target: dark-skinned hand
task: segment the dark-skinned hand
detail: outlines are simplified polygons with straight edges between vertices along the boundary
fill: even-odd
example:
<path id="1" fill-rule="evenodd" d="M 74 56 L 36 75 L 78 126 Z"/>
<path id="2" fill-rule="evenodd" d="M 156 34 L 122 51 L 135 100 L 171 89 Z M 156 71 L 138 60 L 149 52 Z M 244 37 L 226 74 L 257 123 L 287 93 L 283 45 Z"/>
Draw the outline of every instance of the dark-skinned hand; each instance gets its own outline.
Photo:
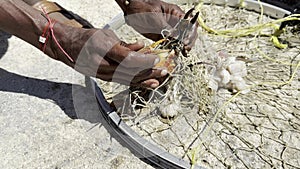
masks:
<path id="1" fill-rule="evenodd" d="M 73 64 L 61 51 L 57 46 L 57 44 L 52 40 L 46 51 L 48 55 L 67 64 L 83 74 L 96 77 L 106 81 L 112 81 L 123 84 L 133 86 L 149 87 L 154 88 L 158 86 L 159 82 L 157 79 L 166 75 L 167 71 L 163 69 L 153 69 L 154 65 L 160 61 L 156 55 L 139 53 L 137 51 L 144 47 L 143 43 L 126 44 L 125 42 L 120 41 L 118 37 L 111 30 L 89 29 L 76 28 L 57 23 L 55 26 L 55 33 L 65 51 L 77 61 Z"/>
<path id="2" fill-rule="evenodd" d="M 137 31 L 146 37 L 155 41 L 162 39 L 161 30 L 166 29 L 172 30 L 172 29 L 185 14 L 183 10 L 176 5 L 168 3 L 158 0 L 128 0 L 129 4 L 125 6 L 125 1 L 120 1 L 118 2 L 124 13 L 127 24 L 131 26 Z M 186 50 L 190 50 L 194 44 L 197 37 L 197 32 L 198 24 L 196 23 L 189 32 L 185 38 L 183 42 Z"/>

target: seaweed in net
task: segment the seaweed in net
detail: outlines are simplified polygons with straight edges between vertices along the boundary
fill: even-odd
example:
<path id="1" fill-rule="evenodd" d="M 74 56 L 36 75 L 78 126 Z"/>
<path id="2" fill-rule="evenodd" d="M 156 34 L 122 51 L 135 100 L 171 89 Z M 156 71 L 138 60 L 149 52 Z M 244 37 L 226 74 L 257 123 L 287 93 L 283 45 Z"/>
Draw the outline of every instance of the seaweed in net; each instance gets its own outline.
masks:
<path id="1" fill-rule="evenodd" d="M 291 17 L 277 20 L 240 8 L 232 8 L 227 6 L 203 5 L 201 9 L 201 18 L 205 19 L 200 21 L 201 28 L 199 29 L 200 37 L 188 58 L 179 57 L 177 61 L 178 65 L 172 76 L 172 80 L 167 82 L 167 90 L 159 88 L 151 91 L 147 100 L 140 96 L 139 90 L 124 96 L 131 104 L 123 106 L 119 112 L 124 120 L 139 134 L 150 141 L 176 155 L 209 168 L 300 168 L 300 126 L 299 122 L 300 114 L 300 97 L 298 72 L 299 64 L 299 35 L 292 31 L 296 29 L 288 26 L 285 31 L 277 35 L 278 43 L 286 44 L 285 48 L 280 49 L 270 40 L 281 21 L 297 18 Z M 243 61 L 247 69 L 247 74 L 244 78 L 250 92 L 242 94 L 238 91 L 230 91 L 222 86 L 212 89 L 209 83 L 213 76 L 212 70 L 217 68 L 219 56 L 233 57 L 237 60 Z M 142 38 L 126 25 L 119 32 L 125 40 Z M 115 95 L 109 87 L 114 85 L 106 85 L 108 94 Z M 175 111 L 170 114 L 165 114 L 166 118 L 160 116 L 170 110 Z M 122 87 L 115 85 L 117 90 L 122 91 Z M 139 102 L 131 98 L 138 98 Z M 188 9 L 190 6 L 181 6 Z"/>
<path id="2" fill-rule="evenodd" d="M 216 116 L 210 124 L 203 137 L 191 154 L 191 160 L 195 163 L 196 155 L 202 159 L 201 163 L 210 166 L 216 165 L 220 167 L 249 168 L 271 168 L 275 167 L 290 168 L 299 168 L 299 146 L 295 145 L 299 143 L 299 126 L 291 124 L 290 121 L 296 122 L 299 116 L 299 109 L 294 107 L 300 103 L 298 99 L 299 95 L 299 80 L 295 78 L 299 67 L 299 50 L 297 47 L 299 44 L 299 36 L 287 31 L 279 38 L 285 39 L 288 44 L 285 49 L 281 49 L 275 48 L 268 35 L 270 30 L 265 26 L 277 22 L 281 22 L 285 19 L 273 21 L 271 18 L 262 18 L 256 17 L 257 21 L 269 23 L 265 24 L 261 23 L 255 26 L 242 29 L 242 35 L 238 30 L 234 31 L 217 31 L 218 44 L 225 44 L 226 48 L 234 56 L 238 50 L 238 56 L 244 55 L 247 60 L 248 75 L 247 80 L 251 87 L 251 92 L 244 95 L 236 94 L 219 109 Z M 223 91 L 223 95 L 224 101 L 231 96 L 228 92 Z M 283 135 L 290 137 L 294 137 L 293 141 L 282 139 Z M 215 24 L 220 22 L 213 20 L 211 26 L 220 26 Z M 271 100 L 276 100 L 275 104 L 270 104 Z M 243 30 L 251 31 L 244 35 Z M 241 46 L 242 50 L 234 49 Z M 260 28 L 254 30 L 252 28 Z M 293 36 L 297 36 L 296 40 Z M 280 101 L 287 100 L 284 102 Z"/>

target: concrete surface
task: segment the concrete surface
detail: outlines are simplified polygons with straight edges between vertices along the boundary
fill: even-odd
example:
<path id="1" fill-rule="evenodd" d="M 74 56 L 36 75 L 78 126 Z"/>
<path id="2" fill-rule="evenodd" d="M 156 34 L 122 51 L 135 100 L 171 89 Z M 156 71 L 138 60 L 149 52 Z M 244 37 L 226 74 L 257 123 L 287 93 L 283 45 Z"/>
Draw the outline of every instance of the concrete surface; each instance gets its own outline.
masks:
<path id="1" fill-rule="evenodd" d="M 106 128 L 102 126 L 103 120 L 99 114 L 97 106 L 93 103 L 94 98 L 91 92 L 84 87 L 84 77 L 70 68 L 59 62 L 50 59 L 41 52 L 23 41 L 0 31 L 0 168 L 5 169 L 24 168 L 28 169 L 33 168 L 99 168 L 103 169 L 116 168 L 153 168 L 133 155 L 128 149 L 124 147 L 111 137 Z M 83 17 L 97 27 L 101 27 L 121 11 L 115 2 L 110 0 L 90 0 L 86 1 L 76 0 L 67 1 L 61 0 L 56 0 L 59 4 Z"/>

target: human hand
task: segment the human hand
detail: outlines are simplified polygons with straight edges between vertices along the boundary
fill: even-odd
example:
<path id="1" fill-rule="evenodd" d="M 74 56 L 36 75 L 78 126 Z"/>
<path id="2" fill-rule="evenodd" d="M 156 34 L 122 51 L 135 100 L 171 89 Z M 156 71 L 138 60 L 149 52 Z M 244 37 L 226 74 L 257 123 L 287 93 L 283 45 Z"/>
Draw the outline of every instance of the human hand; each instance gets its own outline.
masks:
<path id="1" fill-rule="evenodd" d="M 75 63 L 71 62 L 62 52 L 54 41 L 51 41 L 50 46 L 46 48 L 46 53 L 53 58 L 57 59 L 74 68 L 78 71 L 86 75 L 96 77 L 106 81 L 111 81 L 127 85 L 134 86 L 149 87 L 154 88 L 158 86 L 160 81 L 156 80 L 166 75 L 167 71 L 163 69 L 154 69 L 153 66 L 159 62 L 159 58 L 155 55 L 139 53 L 137 51 L 144 47 L 142 43 L 126 44 L 125 42 L 121 42 L 117 36 L 110 30 L 84 29 L 71 27 L 57 23 L 54 28 L 55 34 L 64 49 L 75 61 Z"/>
<path id="2" fill-rule="evenodd" d="M 128 0 L 129 4 L 125 5 L 125 0 L 119 0 L 118 3 L 124 12 L 126 23 L 131 26 L 137 31 L 146 37 L 155 41 L 162 39 L 161 31 L 164 29 L 168 29 L 171 30 L 185 14 L 182 9 L 180 9 L 177 5 L 166 3 L 162 1 L 158 0 Z M 197 37 L 197 33 L 198 23 L 192 26 L 190 31 L 185 38 L 183 42 L 186 50 L 190 50 L 194 44 Z"/>
<path id="3" fill-rule="evenodd" d="M 21 0 L 12 0 L 10 1 L 0 1 L 0 29 L 18 37 L 38 48 L 42 49 L 48 56 L 63 62 L 80 72 L 86 75 L 96 77 L 108 81 L 113 81 L 127 85 L 136 86 L 149 87 L 156 88 L 159 84 L 158 79 L 167 74 L 167 70 L 155 68 L 153 68 L 159 60 L 156 55 L 146 54 L 135 52 L 144 46 L 138 43 L 134 44 L 128 44 L 121 42 L 115 34 L 110 30 L 88 29 L 72 27 L 66 25 L 58 22 L 53 26 L 49 17 L 36 10 Z M 41 44 L 46 41 L 39 36 L 49 37 L 46 44 Z M 51 30 L 51 36 L 48 36 L 47 29 Z"/>

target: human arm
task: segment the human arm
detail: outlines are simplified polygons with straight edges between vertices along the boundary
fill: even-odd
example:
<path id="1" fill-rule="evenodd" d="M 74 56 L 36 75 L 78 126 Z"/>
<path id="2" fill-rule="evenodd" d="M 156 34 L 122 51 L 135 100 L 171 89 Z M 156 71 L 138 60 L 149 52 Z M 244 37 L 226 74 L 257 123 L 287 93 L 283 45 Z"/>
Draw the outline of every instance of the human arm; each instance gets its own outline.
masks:
<path id="1" fill-rule="evenodd" d="M 155 79 L 165 74 L 165 71 L 154 69 L 152 68 L 157 58 L 155 55 L 146 55 L 135 52 L 144 46 L 140 44 L 126 44 L 120 41 L 116 35 L 111 30 L 87 29 L 71 27 L 60 23 L 56 23 L 53 29 L 59 43 L 62 47 L 72 58 L 76 62 L 73 62 L 66 57 L 52 37 L 50 39 L 46 47 L 45 52 L 50 57 L 63 62 L 69 66 L 84 74 L 91 76 L 95 76 L 103 80 L 112 81 L 129 85 L 141 85 L 147 87 L 152 87 L 157 86 L 159 82 Z M 47 24 L 48 20 L 39 11 L 34 9 L 21 0 L 0 0 L 0 29 L 16 36 L 38 48 L 40 48 L 39 37 L 42 33 L 44 28 Z"/>
<path id="2" fill-rule="evenodd" d="M 176 24 L 185 14 L 182 9 L 181 9 L 176 5 L 164 2 L 160 0 L 127 0 L 127 4 L 125 0 L 115 0 L 123 11 L 125 16 L 126 22 L 129 25 L 146 37 L 155 41 L 162 39 L 161 31 L 164 29 L 168 29 L 171 30 Z M 185 38 L 183 42 L 186 50 L 190 50 L 194 44 L 197 37 L 197 32 L 198 24 L 193 24 L 192 28 Z"/>

